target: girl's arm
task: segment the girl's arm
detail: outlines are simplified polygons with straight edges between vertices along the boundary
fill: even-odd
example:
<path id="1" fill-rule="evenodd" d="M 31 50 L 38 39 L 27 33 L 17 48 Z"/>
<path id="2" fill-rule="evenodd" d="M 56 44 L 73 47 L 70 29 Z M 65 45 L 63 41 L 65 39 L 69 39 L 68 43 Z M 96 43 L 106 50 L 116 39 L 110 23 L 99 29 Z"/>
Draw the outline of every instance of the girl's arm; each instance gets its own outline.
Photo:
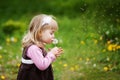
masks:
<path id="1" fill-rule="evenodd" d="M 44 57 L 41 49 L 36 46 L 37 45 L 33 45 L 29 47 L 27 53 L 27 55 L 30 59 L 31 57 L 31 59 L 38 69 L 39 67 L 40 70 L 44 70 L 48 68 L 49 66 L 56 58 L 54 54 L 50 52 L 49 51 L 45 57 Z"/>

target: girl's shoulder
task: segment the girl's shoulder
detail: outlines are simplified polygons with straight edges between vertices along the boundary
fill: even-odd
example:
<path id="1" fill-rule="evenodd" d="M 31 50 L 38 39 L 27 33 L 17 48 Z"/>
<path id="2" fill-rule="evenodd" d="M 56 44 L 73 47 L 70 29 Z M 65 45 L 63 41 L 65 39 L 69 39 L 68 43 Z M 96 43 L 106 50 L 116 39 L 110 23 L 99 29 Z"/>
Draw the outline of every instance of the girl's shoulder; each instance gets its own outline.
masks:
<path id="1" fill-rule="evenodd" d="M 39 48 L 37 45 L 33 44 L 34 45 L 30 45 L 29 48 Z"/>
<path id="2" fill-rule="evenodd" d="M 38 52 L 36 51 L 43 53 L 43 57 L 44 56 L 48 53 L 47 52 L 46 50 L 42 48 L 37 46 L 38 45 L 31 45 L 31 47 L 30 45 L 27 51 L 27 53 L 31 52 L 29 53 Z"/>
<path id="3" fill-rule="evenodd" d="M 30 45 L 28 48 L 28 50 L 40 50 L 42 49 L 38 47 L 38 46 L 33 44 L 34 45 Z"/>
<path id="4" fill-rule="evenodd" d="M 34 48 L 45 49 L 34 44 L 31 45 L 27 48 Z"/>

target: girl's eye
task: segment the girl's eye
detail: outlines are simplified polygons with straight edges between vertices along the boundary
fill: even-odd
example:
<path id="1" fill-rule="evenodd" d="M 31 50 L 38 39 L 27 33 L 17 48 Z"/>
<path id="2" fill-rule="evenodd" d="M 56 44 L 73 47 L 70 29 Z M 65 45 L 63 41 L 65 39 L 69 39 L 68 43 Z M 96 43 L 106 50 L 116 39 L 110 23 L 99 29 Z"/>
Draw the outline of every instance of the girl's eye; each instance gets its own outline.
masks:
<path id="1" fill-rule="evenodd" d="M 53 33 L 54 32 L 50 32 L 51 36 Z"/>
<path id="2" fill-rule="evenodd" d="M 51 31 L 50 34 L 53 35 L 54 33 L 54 31 Z"/>

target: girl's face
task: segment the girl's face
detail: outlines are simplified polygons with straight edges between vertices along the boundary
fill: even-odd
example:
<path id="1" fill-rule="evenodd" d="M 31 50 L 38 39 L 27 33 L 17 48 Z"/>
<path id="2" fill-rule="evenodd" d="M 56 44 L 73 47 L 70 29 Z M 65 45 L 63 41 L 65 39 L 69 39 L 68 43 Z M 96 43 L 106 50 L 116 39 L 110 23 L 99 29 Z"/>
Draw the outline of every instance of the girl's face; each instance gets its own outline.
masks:
<path id="1" fill-rule="evenodd" d="M 49 44 L 53 42 L 54 36 L 54 31 L 50 29 L 48 29 L 44 31 L 41 33 L 41 36 L 42 42 Z"/>

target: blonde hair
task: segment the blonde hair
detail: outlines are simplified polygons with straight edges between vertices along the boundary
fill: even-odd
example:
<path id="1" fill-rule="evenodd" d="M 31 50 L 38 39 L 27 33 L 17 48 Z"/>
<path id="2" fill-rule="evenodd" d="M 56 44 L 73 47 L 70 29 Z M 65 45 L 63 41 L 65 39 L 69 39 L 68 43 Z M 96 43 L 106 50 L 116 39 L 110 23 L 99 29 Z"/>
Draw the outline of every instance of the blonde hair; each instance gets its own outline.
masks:
<path id="1" fill-rule="evenodd" d="M 47 29 L 51 29 L 55 31 L 58 30 L 58 26 L 57 22 L 56 22 L 54 17 L 51 15 L 39 14 L 41 15 L 38 15 L 32 18 L 31 23 L 30 21 L 29 28 L 27 34 L 23 37 L 22 44 L 23 47 L 27 47 L 33 44 L 40 45 L 42 44 L 41 39 L 40 41 L 41 36 L 41 32 Z M 46 19 L 46 21 L 42 21 L 45 19 Z M 48 19 L 50 20 L 47 20 Z"/>

